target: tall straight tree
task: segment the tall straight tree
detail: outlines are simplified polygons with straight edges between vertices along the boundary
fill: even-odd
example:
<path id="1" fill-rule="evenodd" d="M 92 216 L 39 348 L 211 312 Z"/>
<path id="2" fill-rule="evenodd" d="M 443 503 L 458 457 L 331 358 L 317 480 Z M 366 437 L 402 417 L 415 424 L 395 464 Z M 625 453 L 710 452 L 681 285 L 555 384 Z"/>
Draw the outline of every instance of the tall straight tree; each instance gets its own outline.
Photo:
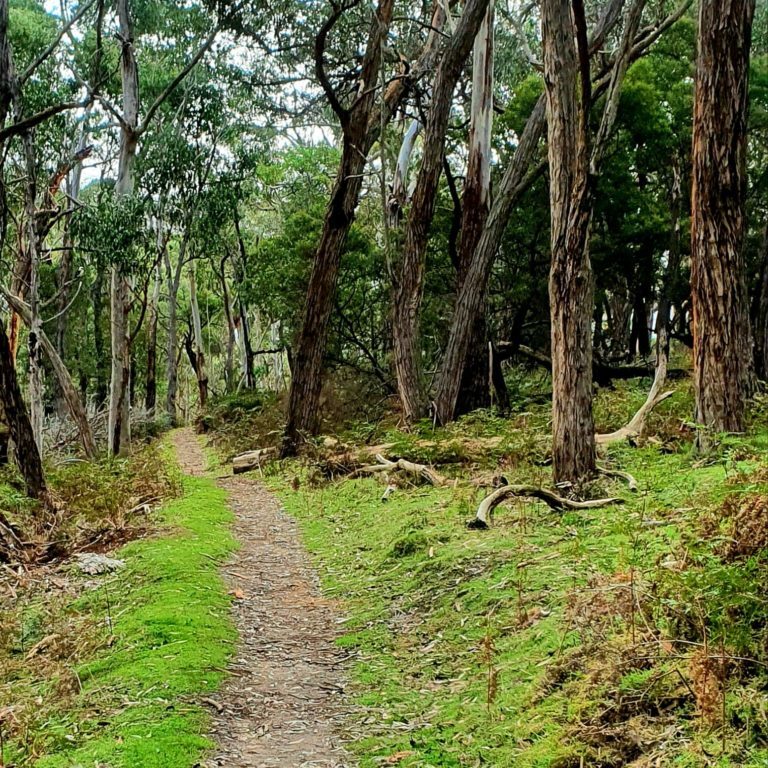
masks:
<path id="1" fill-rule="evenodd" d="M 593 279 L 589 251 L 589 237 L 593 210 L 594 182 L 598 175 L 602 157 L 616 118 L 621 87 L 632 53 L 644 6 L 644 0 L 634 0 L 626 14 L 619 50 L 612 68 L 599 128 L 592 143 L 588 121 L 593 98 L 589 46 L 583 0 L 543 0 L 541 8 L 550 182 L 551 262 L 549 285 L 553 395 L 553 471 L 555 482 L 574 482 L 594 472 L 596 458 L 592 401 L 592 343 Z"/>
<path id="2" fill-rule="evenodd" d="M 491 144 L 493 120 L 494 28 L 494 1 L 490 0 L 485 17 L 475 39 L 473 48 L 471 110 L 467 171 L 462 200 L 461 234 L 458 252 L 458 289 L 465 281 L 490 211 L 491 199 Z M 473 330 L 470 355 L 464 368 L 458 406 L 459 413 L 490 405 L 490 374 L 486 348 L 488 330 L 482 308 Z"/>
<path id="3" fill-rule="evenodd" d="M 746 185 L 745 165 L 750 45 L 755 0 L 701 0 L 693 123 L 691 261 L 694 345 L 695 419 L 715 431 L 742 431 L 744 426 L 745 400 L 750 390 L 753 368 L 743 247 L 745 224 L 744 204 Z"/>

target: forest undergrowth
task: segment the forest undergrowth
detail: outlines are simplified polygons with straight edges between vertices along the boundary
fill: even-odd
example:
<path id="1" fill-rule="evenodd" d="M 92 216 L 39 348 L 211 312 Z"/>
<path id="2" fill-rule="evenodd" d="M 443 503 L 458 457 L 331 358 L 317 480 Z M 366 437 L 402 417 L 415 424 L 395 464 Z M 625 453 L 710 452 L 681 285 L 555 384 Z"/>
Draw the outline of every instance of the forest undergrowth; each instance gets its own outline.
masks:
<path id="1" fill-rule="evenodd" d="M 436 488 L 397 472 L 372 478 L 330 477 L 322 440 L 303 462 L 269 463 L 261 471 L 299 521 L 329 596 L 340 601 L 347 615 L 340 640 L 354 655 L 355 749 L 363 768 L 393 764 L 423 768 L 482 765 L 548 768 L 643 766 L 768 766 L 768 614 L 763 593 L 768 573 L 768 431 L 765 427 L 766 401 L 755 401 L 748 435 L 715 438 L 716 448 L 704 458 L 692 451 L 691 392 L 685 382 L 651 417 L 646 439 L 609 448 L 602 465 L 632 473 L 639 487 L 633 494 L 622 480 L 602 478 L 574 491 L 585 497 L 619 496 L 624 504 L 559 514 L 540 502 L 516 498 L 497 510 L 490 530 L 471 530 L 467 526 L 486 491 L 464 481 L 487 473 L 503 473 L 508 481 L 550 485 L 548 407 L 531 403 L 507 419 L 482 411 L 441 430 L 426 422 L 406 434 L 387 422 L 348 429 L 335 436 L 343 445 L 385 445 L 388 455 L 430 464 L 459 482 L 454 486 Z M 624 423 L 646 397 L 644 382 L 600 391 L 595 410 L 598 430 L 608 431 Z M 265 414 L 255 410 L 249 431 L 247 408 L 239 413 L 237 435 L 252 435 L 247 446 L 219 433 L 213 439 L 238 449 L 251 447 Z"/>
<path id="2" fill-rule="evenodd" d="M 224 495 L 209 478 L 182 478 L 164 443 L 138 449 L 130 459 L 91 464 L 72 463 L 52 473 L 52 486 L 61 511 L 59 526 L 53 531 L 35 529 L 35 509 L 21 503 L 13 484 L 0 485 L 0 508 L 17 529 L 32 533 L 35 542 L 22 553 L 27 559 L 0 565 L 0 763 L 4 768 L 92 766 L 159 768 L 193 766 L 210 745 L 205 736 L 207 717 L 199 699 L 220 685 L 235 638 L 226 591 L 218 567 L 235 546 L 229 530 L 231 518 Z M 99 575 L 82 574 L 71 556 L 84 552 L 105 552 L 125 563 L 120 569 Z"/>

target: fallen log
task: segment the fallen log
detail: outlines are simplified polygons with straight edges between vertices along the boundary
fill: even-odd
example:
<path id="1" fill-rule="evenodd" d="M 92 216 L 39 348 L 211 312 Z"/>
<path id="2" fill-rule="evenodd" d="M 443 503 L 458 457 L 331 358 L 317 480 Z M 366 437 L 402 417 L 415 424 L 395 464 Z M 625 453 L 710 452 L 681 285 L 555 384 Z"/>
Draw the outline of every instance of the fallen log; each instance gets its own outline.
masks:
<path id="1" fill-rule="evenodd" d="M 439 487 L 448 485 L 449 480 L 427 465 L 411 462 L 404 459 L 399 459 L 395 461 L 387 459 L 380 454 L 376 454 L 376 458 L 378 463 L 359 467 L 349 475 L 350 479 L 366 475 L 398 470 L 417 475 L 426 480 L 434 486 Z"/>
<path id="2" fill-rule="evenodd" d="M 232 461 L 233 474 L 238 474 L 250 471 L 261 467 L 265 459 L 273 458 L 277 456 L 277 447 L 267 447 L 260 449 L 251 451 L 240 454 L 234 457 Z"/>
<path id="3" fill-rule="evenodd" d="M 598 508 L 614 504 L 621 504 L 625 501 L 620 498 L 608 498 L 583 501 L 577 501 L 560 496 L 552 491 L 537 486 L 512 484 L 501 486 L 483 499 L 478 508 L 474 519 L 470 524 L 471 528 L 484 529 L 490 527 L 494 509 L 502 502 L 510 497 L 522 497 L 535 498 L 545 502 L 554 510 L 561 511 L 568 509 L 581 510 Z"/>

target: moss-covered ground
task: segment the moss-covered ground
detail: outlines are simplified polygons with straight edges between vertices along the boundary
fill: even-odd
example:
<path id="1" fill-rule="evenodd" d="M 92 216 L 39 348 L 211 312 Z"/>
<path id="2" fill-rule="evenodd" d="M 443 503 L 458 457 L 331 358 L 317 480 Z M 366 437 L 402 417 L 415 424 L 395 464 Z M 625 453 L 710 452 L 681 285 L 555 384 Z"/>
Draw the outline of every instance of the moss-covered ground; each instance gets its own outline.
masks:
<path id="1" fill-rule="evenodd" d="M 759 412 L 749 436 L 723 439 L 706 459 L 693 453 L 687 416 L 691 394 L 684 389 L 654 416 L 651 441 L 611 448 L 602 461 L 636 476 L 640 489 L 633 494 L 620 482 L 602 480 L 581 493 L 622 496 L 624 505 L 560 514 L 537 502 L 519 499 L 497 510 L 495 525 L 485 532 L 466 528 L 484 491 L 464 482 L 484 469 L 502 469 L 510 481 L 549 482 L 547 408 L 537 407 L 506 420 L 479 413 L 443 430 L 425 424 L 409 436 L 386 428 L 366 434 L 369 443 L 390 443 L 390 454 L 439 463 L 460 481 L 454 488 L 432 488 L 400 476 L 397 490 L 382 503 L 382 478 L 324 480 L 318 471 L 291 462 L 274 468 L 270 480 L 299 522 L 320 570 L 325 590 L 342 604 L 347 616 L 340 641 L 354 654 L 353 691 L 358 710 L 354 748 L 364 768 L 390 763 L 421 768 L 482 765 L 546 768 L 589 766 L 768 766 L 767 628 L 765 540 L 735 548 L 740 526 L 753 525 L 752 537 L 768 533 L 766 450 L 768 437 Z M 595 413 L 602 430 L 623 424 L 645 396 L 639 386 L 600 396 Z M 361 439 L 360 431 L 341 438 Z"/>
<path id="2" fill-rule="evenodd" d="M 127 544 L 111 555 L 124 559 L 126 567 L 112 574 L 95 578 L 73 573 L 46 578 L 46 589 L 29 590 L 4 627 L 0 679 L 0 713 L 5 736 L 2 762 L 7 766 L 145 768 L 188 768 L 198 763 L 208 743 L 205 737 L 206 715 L 198 700 L 220 684 L 236 637 L 229 614 L 230 600 L 219 573 L 219 565 L 236 546 L 229 532 L 230 516 L 224 493 L 208 478 L 188 478 L 183 481 L 183 496 L 165 505 L 151 522 L 156 531 L 147 537 Z"/>

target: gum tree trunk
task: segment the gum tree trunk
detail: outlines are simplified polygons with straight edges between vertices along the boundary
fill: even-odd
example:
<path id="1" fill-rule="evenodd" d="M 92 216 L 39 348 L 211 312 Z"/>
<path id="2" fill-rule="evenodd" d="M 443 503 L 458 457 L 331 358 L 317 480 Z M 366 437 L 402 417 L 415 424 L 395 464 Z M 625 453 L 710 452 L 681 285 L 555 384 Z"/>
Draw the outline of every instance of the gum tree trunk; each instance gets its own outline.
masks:
<path id="1" fill-rule="evenodd" d="M 199 404 L 201 410 L 206 406 L 208 394 L 208 378 L 206 367 L 202 330 L 202 326 L 197 294 L 196 267 L 194 260 L 189 270 L 190 307 L 193 330 L 193 350 L 195 361 L 194 368 L 198 384 Z"/>
<path id="2" fill-rule="evenodd" d="M 109 452 L 113 455 L 125 454 L 130 448 L 130 330 L 129 325 L 130 301 L 130 287 L 128 278 L 117 267 L 113 267 L 111 277 L 111 372 L 108 419 L 108 440 Z M 129 0 L 118 0 L 117 9 L 120 27 L 123 106 L 118 176 L 115 193 L 119 200 L 132 196 L 134 186 L 134 169 L 138 140 L 137 130 L 139 102 L 138 73 L 133 42 L 133 28 L 128 5 Z"/>
<path id="3" fill-rule="evenodd" d="M 745 402 L 752 385 L 753 369 L 743 248 L 745 225 L 744 201 L 746 186 L 745 169 L 749 58 L 752 22 L 755 8 L 755 0 L 701 0 L 699 12 L 699 36 L 694 107 L 691 251 L 691 274 L 693 307 L 695 420 L 715 432 L 744 430 Z"/>
<path id="4" fill-rule="evenodd" d="M 424 284 L 426 250 L 431 223 L 434 216 L 439 180 L 443 165 L 445 136 L 455 87 L 487 10 L 490 0 L 467 0 L 461 18 L 440 59 L 432 88 L 431 101 L 424 132 L 422 160 L 408 215 L 404 238 L 402 262 L 394 289 L 393 306 L 393 345 L 394 365 L 403 417 L 408 423 L 420 418 L 427 413 L 427 396 L 421 370 L 419 330 L 419 317 Z"/>
<path id="5" fill-rule="evenodd" d="M 490 211 L 491 140 L 493 121 L 494 16 L 494 1 L 490 0 L 487 11 L 474 42 L 472 72 L 471 116 L 467 173 L 462 201 L 461 236 L 458 252 L 459 271 L 458 286 L 462 285 L 466 278 Z M 456 411 L 459 414 L 490 405 L 490 368 L 487 326 L 483 305 L 473 326 L 468 358 L 464 366 Z"/>

